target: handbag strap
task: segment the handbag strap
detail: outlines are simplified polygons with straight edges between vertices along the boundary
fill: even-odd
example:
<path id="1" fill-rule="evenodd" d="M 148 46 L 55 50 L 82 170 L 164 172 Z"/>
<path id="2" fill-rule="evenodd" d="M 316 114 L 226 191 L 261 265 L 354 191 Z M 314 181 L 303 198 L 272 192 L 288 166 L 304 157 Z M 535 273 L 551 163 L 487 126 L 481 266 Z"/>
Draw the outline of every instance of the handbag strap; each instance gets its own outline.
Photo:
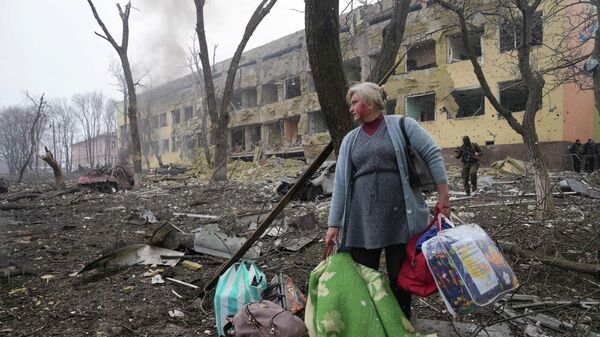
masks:
<path id="1" fill-rule="evenodd" d="M 405 146 L 411 146 L 410 141 L 407 135 L 405 127 L 405 117 L 404 115 L 400 117 L 400 128 L 405 141 Z"/>

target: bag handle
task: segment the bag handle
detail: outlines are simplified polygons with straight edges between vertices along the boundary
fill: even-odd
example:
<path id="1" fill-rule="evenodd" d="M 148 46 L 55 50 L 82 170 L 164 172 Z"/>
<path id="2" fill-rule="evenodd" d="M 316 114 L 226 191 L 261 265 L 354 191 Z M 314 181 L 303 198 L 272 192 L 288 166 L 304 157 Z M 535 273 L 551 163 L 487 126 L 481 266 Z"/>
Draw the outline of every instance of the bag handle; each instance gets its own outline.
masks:
<path id="1" fill-rule="evenodd" d="M 326 245 L 323 254 L 321 258 L 321 261 L 327 259 L 327 258 L 335 253 L 337 249 L 337 242 L 334 242 L 336 243 L 330 245 Z"/>
<path id="2" fill-rule="evenodd" d="M 456 227 L 454 223 L 447 217 L 442 213 L 441 212 L 437 212 L 437 216 L 438 230 L 441 231 L 442 229 L 442 220 L 447 223 L 452 227 Z M 452 216 L 452 213 L 451 214 Z"/>
<path id="3" fill-rule="evenodd" d="M 400 118 L 400 125 L 401 131 L 405 141 L 405 146 L 411 146 L 410 141 L 407 135 L 405 127 L 405 117 L 403 114 Z"/>

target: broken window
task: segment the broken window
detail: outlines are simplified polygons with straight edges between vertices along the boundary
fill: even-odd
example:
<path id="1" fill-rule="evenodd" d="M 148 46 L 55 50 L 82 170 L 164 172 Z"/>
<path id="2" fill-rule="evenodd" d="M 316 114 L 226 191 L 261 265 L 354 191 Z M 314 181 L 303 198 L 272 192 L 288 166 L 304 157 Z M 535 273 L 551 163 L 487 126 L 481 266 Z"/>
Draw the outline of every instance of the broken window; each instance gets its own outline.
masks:
<path id="1" fill-rule="evenodd" d="M 299 76 L 295 76 L 285 80 L 284 85 L 284 95 L 285 99 L 288 99 L 299 96 L 301 95 L 300 78 Z"/>
<path id="2" fill-rule="evenodd" d="M 174 136 L 171 138 L 172 152 L 178 152 L 180 150 L 181 146 L 180 142 L 178 138 L 179 137 Z"/>
<path id="3" fill-rule="evenodd" d="M 184 121 L 187 121 L 192 119 L 193 117 L 193 110 L 192 106 L 191 106 L 184 108 Z"/>
<path id="4" fill-rule="evenodd" d="M 159 124 L 157 123 L 159 122 L 158 115 L 155 115 L 150 117 L 150 125 L 152 129 L 156 129 L 157 128 Z"/>
<path id="5" fill-rule="evenodd" d="M 245 108 L 255 107 L 257 104 L 257 92 L 256 88 L 247 88 L 242 90 L 241 95 L 241 106 Z"/>
<path id="6" fill-rule="evenodd" d="M 162 139 L 160 142 L 160 149 L 159 151 L 160 153 L 169 152 L 169 139 Z"/>
<path id="7" fill-rule="evenodd" d="M 160 127 L 166 127 L 167 125 L 167 114 L 165 113 L 163 113 L 159 115 L 159 123 Z"/>
<path id="8" fill-rule="evenodd" d="M 484 96 L 483 92 L 481 88 L 476 88 L 472 89 L 455 90 L 451 93 L 458 106 L 458 110 L 455 117 L 460 118 L 478 116 L 484 115 L 485 110 L 484 109 Z"/>
<path id="9" fill-rule="evenodd" d="M 189 150 L 193 150 L 195 147 L 196 146 L 195 142 L 195 138 L 189 135 L 185 135 L 183 141 L 184 142 L 183 145 Z"/>
<path id="10" fill-rule="evenodd" d="M 361 69 L 360 58 L 356 57 L 345 61 L 344 62 L 343 66 L 346 76 L 348 82 L 360 82 L 361 78 Z"/>
<path id="11" fill-rule="evenodd" d="M 245 128 L 243 127 L 235 127 L 237 128 L 232 128 L 231 133 L 231 142 L 232 152 L 235 153 L 243 152 L 245 148 Z"/>
<path id="12" fill-rule="evenodd" d="M 285 146 L 297 146 L 301 145 L 301 139 L 298 133 L 298 124 L 300 117 L 296 115 L 295 117 L 284 119 L 283 124 L 284 128 Z"/>
<path id="13" fill-rule="evenodd" d="M 447 37 L 448 45 L 448 64 L 456 61 L 465 60 L 469 59 L 468 53 L 463 43 L 462 33 L 452 35 Z M 471 49 L 475 54 L 478 58 L 482 56 L 481 39 L 483 33 L 483 29 L 478 31 L 472 32 L 469 33 L 469 45 Z"/>
<path id="14" fill-rule="evenodd" d="M 256 124 L 256 125 L 249 126 L 250 138 L 251 144 L 252 142 L 252 147 L 256 146 L 260 146 L 261 140 L 261 128 L 260 124 Z"/>
<path id="15" fill-rule="evenodd" d="M 499 44 L 500 52 L 506 52 L 521 48 L 520 47 L 522 42 L 522 36 L 523 22 L 522 18 L 517 18 L 513 21 L 506 21 L 500 24 L 499 31 L 500 29 L 500 39 Z M 538 46 L 543 44 L 543 16 L 541 10 L 533 14 L 532 18 L 533 20 L 531 32 L 531 46 Z"/>
<path id="16" fill-rule="evenodd" d="M 521 80 L 516 80 L 514 81 L 502 82 L 498 84 L 500 93 L 500 104 L 508 110 L 512 112 L 517 112 L 525 110 L 529 94 L 528 89 L 524 82 Z M 537 109 L 541 108 L 541 98 L 540 101 L 540 105 Z"/>
<path id="17" fill-rule="evenodd" d="M 309 113 L 309 134 L 311 134 L 327 132 L 327 127 L 325 119 L 325 117 L 322 111 L 314 111 Z"/>
<path id="18" fill-rule="evenodd" d="M 391 115 L 395 114 L 395 109 L 397 104 L 397 100 L 395 99 L 389 99 L 385 101 L 385 111 L 387 115 Z"/>
<path id="19" fill-rule="evenodd" d="M 239 111 L 241 108 L 242 110 L 242 96 L 240 91 L 235 91 L 231 97 L 230 103 L 229 106 L 228 111 Z"/>
<path id="20" fill-rule="evenodd" d="M 428 40 L 420 43 L 416 43 L 408 47 L 406 63 L 406 67 L 407 71 L 411 71 L 431 68 L 437 66 L 436 62 L 435 47 L 435 40 Z"/>
<path id="21" fill-rule="evenodd" d="M 272 148 L 276 148 L 280 147 L 283 143 L 283 130 L 282 126 L 283 122 L 280 120 L 273 123 L 267 124 L 267 139 L 266 144 Z"/>
<path id="22" fill-rule="evenodd" d="M 435 121 L 435 92 L 430 94 L 426 94 L 417 96 L 406 97 L 406 115 L 415 119 L 418 121 Z"/>
<path id="23" fill-rule="evenodd" d="M 180 123 L 181 121 L 180 117 L 180 113 L 179 109 L 174 109 L 176 110 L 173 110 L 171 114 L 172 114 L 173 125 L 176 125 Z"/>
<path id="24" fill-rule="evenodd" d="M 278 101 L 278 99 L 277 86 L 273 83 L 270 83 L 262 85 L 261 98 L 261 105 L 273 103 Z"/>

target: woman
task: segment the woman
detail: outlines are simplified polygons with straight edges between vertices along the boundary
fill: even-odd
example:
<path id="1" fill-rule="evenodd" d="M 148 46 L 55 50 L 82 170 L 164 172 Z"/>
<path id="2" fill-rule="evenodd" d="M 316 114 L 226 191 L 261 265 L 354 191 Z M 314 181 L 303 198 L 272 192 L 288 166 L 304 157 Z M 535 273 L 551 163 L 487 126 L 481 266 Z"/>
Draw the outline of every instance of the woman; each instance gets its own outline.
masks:
<path id="1" fill-rule="evenodd" d="M 326 245 L 337 243 L 340 228 L 343 232 L 341 238 L 341 248 L 349 252 L 355 262 L 373 269 L 378 270 L 381 252 L 385 249 L 387 270 L 392 290 L 405 315 L 410 319 L 411 295 L 398 287 L 396 279 L 405 256 L 405 245 L 411 237 L 423 231 L 428 223 L 429 211 L 419 189 L 410 189 L 404 149 L 404 140 L 401 133 L 398 116 L 384 116 L 382 112 L 384 108 L 384 101 L 382 89 L 374 83 L 365 82 L 354 85 L 349 89 L 347 97 L 354 120 L 362 124 L 344 137 L 338 156 L 331 207 L 326 238 Z M 411 143 L 421 155 L 428 165 L 434 179 L 438 196 L 436 208 L 447 214 L 450 210 L 447 179 L 441 152 L 429 134 L 413 119 L 405 118 L 406 131 Z"/>

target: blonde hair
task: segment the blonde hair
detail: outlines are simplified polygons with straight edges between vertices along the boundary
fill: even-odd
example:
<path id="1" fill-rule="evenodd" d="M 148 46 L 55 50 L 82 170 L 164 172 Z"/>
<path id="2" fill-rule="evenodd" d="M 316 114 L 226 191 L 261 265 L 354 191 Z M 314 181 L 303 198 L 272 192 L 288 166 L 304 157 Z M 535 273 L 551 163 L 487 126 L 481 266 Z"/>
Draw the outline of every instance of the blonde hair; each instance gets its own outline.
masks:
<path id="1" fill-rule="evenodd" d="M 384 111 L 384 102 L 385 100 L 383 90 L 380 86 L 374 83 L 370 82 L 362 82 L 352 85 L 348 91 L 346 98 L 348 104 L 352 104 L 351 103 L 352 96 L 356 93 L 362 101 L 373 107 L 379 111 Z"/>

